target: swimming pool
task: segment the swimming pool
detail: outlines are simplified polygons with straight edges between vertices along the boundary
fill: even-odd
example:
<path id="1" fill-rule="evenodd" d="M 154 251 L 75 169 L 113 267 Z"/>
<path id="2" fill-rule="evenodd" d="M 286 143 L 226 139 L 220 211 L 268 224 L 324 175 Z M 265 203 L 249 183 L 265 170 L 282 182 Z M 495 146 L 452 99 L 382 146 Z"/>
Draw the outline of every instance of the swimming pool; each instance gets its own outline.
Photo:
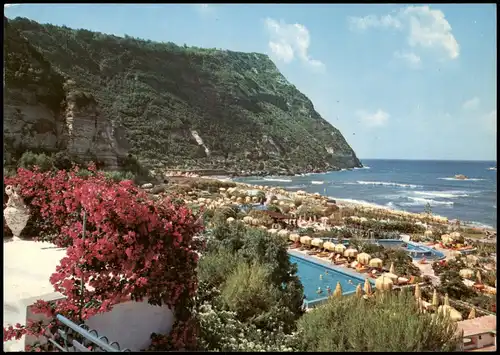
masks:
<path id="1" fill-rule="evenodd" d="M 374 241 L 375 244 L 381 245 L 387 248 L 392 248 L 396 247 L 400 248 L 404 250 L 414 259 L 419 260 L 424 258 L 434 260 L 439 260 L 445 258 L 445 256 L 442 252 L 424 245 L 418 243 L 412 242 L 406 242 L 399 240 L 382 239 Z M 407 247 L 402 247 L 405 243 Z"/>
<path id="2" fill-rule="evenodd" d="M 328 299 L 327 287 L 329 286 L 333 292 L 338 282 L 340 282 L 343 291 L 343 295 L 348 295 L 354 293 L 358 284 L 364 285 L 365 280 L 365 276 L 344 268 L 341 269 L 325 261 L 314 259 L 309 256 L 290 249 L 289 254 L 290 261 L 297 264 L 298 271 L 298 275 L 303 285 L 306 298 L 304 302 L 306 307 L 310 308 L 322 303 Z M 317 293 L 318 287 L 321 287 L 322 294 Z M 370 280 L 370 281 L 374 287 L 374 280 Z"/>
<path id="3" fill-rule="evenodd" d="M 406 251 L 413 259 L 418 260 L 425 258 L 429 260 L 439 260 L 445 258 L 444 253 L 433 248 L 414 242 L 406 242 L 400 239 L 377 239 L 369 240 L 367 239 L 362 241 L 368 242 L 388 248 L 400 248 Z M 349 243 L 349 239 L 345 239 L 340 242 L 348 247 Z M 338 243 L 338 240 L 333 239 L 329 238 L 335 243 Z M 406 243 L 406 247 L 402 246 Z"/>

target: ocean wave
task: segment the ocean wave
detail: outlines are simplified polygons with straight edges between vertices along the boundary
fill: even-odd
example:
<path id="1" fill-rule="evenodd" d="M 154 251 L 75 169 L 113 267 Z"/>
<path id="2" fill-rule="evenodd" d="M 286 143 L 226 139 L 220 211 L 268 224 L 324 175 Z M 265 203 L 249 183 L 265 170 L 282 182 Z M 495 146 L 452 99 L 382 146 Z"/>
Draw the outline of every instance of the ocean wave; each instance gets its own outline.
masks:
<path id="1" fill-rule="evenodd" d="M 357 184 L 367 185 L 371 185 L 390 186 L 408 188 L 417 188 L 422 187 L 421 185 L 407 184 L 398 183 L 392 182 L 388 182 L 370 181 L 357 181 Z"/>
<path id="2" fill-rule="evenodd" d="M 360 168 L 356 167 L 352 168 L 355 170 L 368 169 L 372 169 L 368 166 L 364 166 Z"/>
<path id="3" fill-rule="evenodd" d="M 302 189 L 306 187 L 306 185 L 302 184 L 300 185 L 298 185 L 286 186 L 286 189 Z"/>
<path id="4" fill-rule="evenodd" d="M 321 185 L 325 182 L 322 181 L 311 181 L 311 184 Z"/>
<path id="5" fill-rule="evenodd" d="M 292 179 L 288 179 L 274 178 L 263 178 L 262 180 L 266 181 L 275 182 L 292 182 Z"/>
<path id="6" fill-rule="evenodd" d="M 439 201 L 431 199 L 422 198 L 416 197 L 406 197 L 411 200 L 413 202 L 409 202 L 405 203 L 406 202 L 399 203 L 399 205 L 411 206 L 412 205 L 423 205 L 430 204 L 431 206 L 440 205 L 452 205 L 455 203 L 451 201 Z"/>
<path id="7" fill-rule="evenodd" d="M 418 195 L 434 197 L 451 199 L 452 198 L 467 197 L 470 195 L 464 191 L 456 191 L 450 190 L 452 191 L 414 191 L 413 193 Z"/>
<path id="8" fill-rule="evenodd" d="M 441 178 L 437 178 L 441 180 L 456 181 L 482 181 L 486 179 L 475 178 L 459 179 L 458 179 L 454 177 L 445 177 Z"/>

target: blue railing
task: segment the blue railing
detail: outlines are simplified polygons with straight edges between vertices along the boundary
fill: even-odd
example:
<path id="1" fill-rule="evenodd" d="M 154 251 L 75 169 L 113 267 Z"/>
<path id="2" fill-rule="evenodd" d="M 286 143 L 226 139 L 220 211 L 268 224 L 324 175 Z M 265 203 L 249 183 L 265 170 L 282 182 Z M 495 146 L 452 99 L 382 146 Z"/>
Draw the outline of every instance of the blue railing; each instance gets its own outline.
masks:
<path id="1" fill-rule="evenodd" d="M 60 314 L 55 317 L 62 325 L 57 329 L 57 333 L 54 337 L 49 339 L 50 343 L 59 351 L 66 352 L 131 352 L 131 349 L 120 349 L 120 345 L 116 342 L 110 342 L 106 336 L 100 336 L 96 330 L 92 330 L 84 324 L 77 325 Z"/>

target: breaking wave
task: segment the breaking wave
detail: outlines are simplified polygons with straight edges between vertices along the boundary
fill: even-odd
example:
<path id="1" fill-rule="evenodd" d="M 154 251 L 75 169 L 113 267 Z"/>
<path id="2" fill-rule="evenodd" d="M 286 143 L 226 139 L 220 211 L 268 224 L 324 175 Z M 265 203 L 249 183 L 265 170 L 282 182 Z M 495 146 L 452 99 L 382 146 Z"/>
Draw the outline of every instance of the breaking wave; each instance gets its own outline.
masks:
<path id="1" fill-rule="evenodd" d="M 454 177 L 445 177 L 441 178 L 437 178 L 441 180 L 456 181 L 482 181 L 486 179 L 475 178 L 459 179 L 458 179 Z"/>
<path id="2" fill-rule="evenodd" d="M 416 188 L 423 187 L 420 185 L 410 184 L 406 184 L 391 182 L 368 181 L 367 181 L 359 181 L 355 182 L 358 184 L 367 185 L 390 186 L 406 188 Z"/>

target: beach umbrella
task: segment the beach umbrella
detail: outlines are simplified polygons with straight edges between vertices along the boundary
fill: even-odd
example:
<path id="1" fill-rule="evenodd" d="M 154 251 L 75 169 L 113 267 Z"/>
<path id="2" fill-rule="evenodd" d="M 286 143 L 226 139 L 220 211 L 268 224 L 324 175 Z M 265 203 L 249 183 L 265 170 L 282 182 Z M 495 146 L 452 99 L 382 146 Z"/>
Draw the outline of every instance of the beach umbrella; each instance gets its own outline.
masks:
<path id="1" fill-rule="evenodd" d="M 303 236 L 301 237 L 300 238 L 300 243 L 306 245 L 310 245 L 312 238 L 308 236 Z"/>
<path id="2" fill-rule="evenodd" d="M 444 298 L 443 305 L 448 306 L 450 306 L 449 302 L 449 298 L 448 293 L 446 293 Z"/>
<path id="3" fill-rule="evenodd" d="M 476 274 L 476 281 L 478 284 L 482 284 L 483 283 L 482 280 L 481 274 L 479 270 L 478 270 Z"/>
<path id="4" fill-rule="evenodd" d="M 335 245 L 335 252 L 342 253 L 343 253 L 345 249 L 346 251 L 346 246 L 342 244 L 339 244 Z"/>
<path id="5" fill-rule="evenodd" d="M 445 234 L 441 236 L 441 239 L 443 243 L 450 243 L 452 240 L 453 239 L 449 236 L 451 235 Z"/>
<path id="6" fill-rule="evenodd" d="M 451 234 L 450 232 L 450 236 L 453 240 L 454 239 L 460 238 L 461 234 L 458 232 L 452 232 Z"/>
<path id="7" fill-rule="evenodd" d="M 388 291 L 392 289 L 393 285 L 393 281 L 389 278 L 385 276 L 382 275 L 376 279 L 375 284 L 376 289 L 382 291 Z"/>
<path id="8" fill-rule="evenodd" d="M 319 238 L 314 238 L 313 240 L 312 238 L 311 245 L 318 247 L 323 247 L 323 240 Z"/>
<path id="9" fill-rule="evenodd" d="M 420 285 L 417 283 L 415 287 L 415 291 L 414 294 L 416 299 L 421 299 L 421 294 Z"/>
<path id="10" fill-rule="evenodd" d="M 234 222 L 235 219 L 232 217 L 228 217 L 230 218 L 227 218 L 226 222 L 227 220 L 227 223 L 231 223 Z"/>
<path id="11" fill-rule="evenodd" d="M 357 297 L 361 297 L 363 295 L 363 291 L 362 288 L 361 283 L 359 283 L 356 288 L 356 295 Z"/>
<path id="12" fill-rule="evenodd" d="M 389 269 L 389 273 L 394 274 L 395 274 L 395 267 L 393 262 L 392 261 Z"/>
<path id="13" fill-rule="evenodd" d="M 335 245 L 331 242 L 325 242 L 323 245 L 324 248 L 330 251 L 334 251 L 335 249 Z"/>
<path id="14" fill-rule="evenodd" d="M 392 280 L 394 284 L 397 281 L 398 277 L 397 275 L 390 273 L 385 273 L 381 276 L 383 276 Z"/>
<path id="15" fill-rule="evenodd" d="M 472 278 L 473 274 L 473 271 L 470 269 L 462 269 L 459 271 L 459 275 L 465 279 L 469 279 Z"/>
<path id="16" fill-rule="evenodd" d="M 369 261 L 369 266 L 372 267 L 377 268 L 381 268 L 383 264 L 383 261 L 381 259 L 377 258 L 374 258 Z"/>
<path id="17" fill-rule="evenodd" d="M 447 314 L 453 322 L 454 321 L 461 321 L 462 319 L 461 313 L 459 312 L 455 309 L 449 306 L 443 305 L 441 306 L 439 306 L 437 312 L 440 313 Z"/>
<path id="18" fill-rule="evenodd" d="M 333 293 L 333 296 L 338 298 L 341 297 L 343 292 L 342 289 L 340 282 L 337 282 L 336 288 L 335 289 Z"/>
<path id="19" fill-rule="evenodd" d="M 473 307 L 470 312 L 468 316 L 468 319 L 472 319 L 476 318 L 476 311 L 475 307 Z"/>
<path id="20" fill-rule="evenodd" d="M 365 253 L 361 253 L 357 255 L 357 261 L 362 264 L 364 265 L 368 264 L 371 258 L 371 256 L 369 254 Z"/>
<path id="21" fill-rule="evenodd" d="M 365 294 L 369 295 L 372 294 L 372 287 L 370 282 L 369 279 L 365 279 L 364 288 L 364 290 Z"/>
<path id="22" fill-rule="evenodd" d="M 289 240 L 290 240 L 294 242 L 298 242 L 300 239 L 300 235 L 292 233 L 291 235 L 290 233 Z"/>
<path id="23" fill-rule="evenodd" d="M 344 256 L 347 257 L 356 257 L 356 256 L 358 252 L 356 249 L 352 248 L 349 248 L 344 251 Z"/>
<path id="24" fill-rule="evenodd" d="M 288 231 L 284 229 L 283 229 L 279 231 L 278 232 L 277 234 L 282 237 L 287 238 L 289 235 L 290 234 L 289 231 Z"/>
<path id="25" fill-rule="evenodd" d="M 432 306 L 437 307 L 439 306 L 439 300 L 438 295 L 436 289 L 434 289 L 432 299 Z"/>

